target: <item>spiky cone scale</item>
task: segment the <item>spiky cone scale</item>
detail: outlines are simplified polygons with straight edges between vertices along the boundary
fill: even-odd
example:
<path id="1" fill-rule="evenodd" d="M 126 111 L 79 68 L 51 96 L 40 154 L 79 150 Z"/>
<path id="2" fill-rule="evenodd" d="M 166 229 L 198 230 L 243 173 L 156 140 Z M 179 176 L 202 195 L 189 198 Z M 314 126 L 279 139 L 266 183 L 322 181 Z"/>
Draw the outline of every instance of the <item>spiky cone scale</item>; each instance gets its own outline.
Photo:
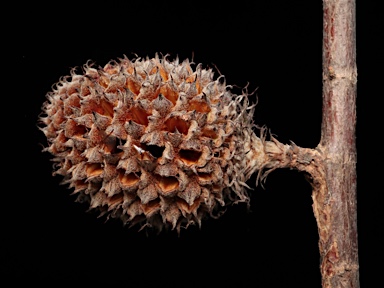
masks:
<path id="1" fill-rule="evenodd" d="M 156 57 L 152 58 L 130 60 L 126 57 L 109 63 L 101 70 L 88 63 L 83 66 L 83 74 L 78 74 L 73 69 L 70 76 L 62 78 L 47 96 L 47 100 L 42 107 L 44 115 L 40 117 L 40 127 L 48 141 L 48 146 L 43 150 L 53 154 L 54 174 L 63 175 L 63 183 L 69 185 L 80 201 L 87 201 L 91 209 L 99 209 L 102 215 L 121 219 L 124 224 L 152 226 L 160 230 L 165 227 L 178 230 L 191 224 L 201 225 L 202 217 L 218 215 L 227 204 L 234 202 L 249 202 L 246 181 L 261 164 L 264 156 L 262 140 L 255 135 L 252 122 L 253 108 L 249 104 L 246 90 L 240 95 L 233 94 L 222 76 L 214 80 L 212 69 L 203 69 L 201 63 L 194 69 L 189 61 L 169 60 L 165 57 Z"/>

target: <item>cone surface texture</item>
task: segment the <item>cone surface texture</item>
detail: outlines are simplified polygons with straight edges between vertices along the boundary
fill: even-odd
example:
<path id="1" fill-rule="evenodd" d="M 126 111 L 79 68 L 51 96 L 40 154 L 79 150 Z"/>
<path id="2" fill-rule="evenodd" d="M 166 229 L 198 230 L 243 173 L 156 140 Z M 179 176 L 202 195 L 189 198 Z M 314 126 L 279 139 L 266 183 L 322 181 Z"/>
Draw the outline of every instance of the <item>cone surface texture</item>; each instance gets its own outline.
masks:
<path id="1" fill-rule="evenodd" d="M 54 174 L 62 175 L 64 184 L 68 185 L 79 201 L 89 204 L 90 209 L 96 209 L 106 217 L 120 218 L 124 224 L 176 229 L 193 224 L 200 224 L 205 216 L 219 216 L 228 203 L 249 201 L 245 183 L 252 173 L 257 146 L 261 145 L 259 139 L 254 135 L 252 122 L 253 108 L 249 106 L 246 90 L 239 95 L 232 93 L 223 76 L 214 79 L 213 69 L 204 69 L 201 64 L 195 65 L 187 60 L 181 62 L 157 56 L 153 57 L 130 59 L 126 57 L 108 63 L 102 68 L 96 68 L 90 63 L 85 64 L 79 73 L 74 69 L 69 77 L 63 77 L 47 95 L 47 101 L 42 105 L 43 115 L 39 116 L 40 127 L 47 139 L 47 147 L 43 150 L 51 153 L 54 164 Z"/>

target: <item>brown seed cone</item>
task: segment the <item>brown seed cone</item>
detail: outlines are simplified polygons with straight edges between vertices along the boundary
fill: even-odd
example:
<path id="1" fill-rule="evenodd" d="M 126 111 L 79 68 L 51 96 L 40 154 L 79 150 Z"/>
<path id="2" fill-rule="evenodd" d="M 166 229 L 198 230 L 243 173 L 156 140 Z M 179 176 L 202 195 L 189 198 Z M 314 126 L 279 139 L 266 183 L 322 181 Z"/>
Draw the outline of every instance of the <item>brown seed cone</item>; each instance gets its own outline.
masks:
<path id="1" fill-rule="evenodd" d="M 249 201 L 245 182 L 261 166 L 264 155 L 262 141 L 254 134 L 252 121 L 253 107 L 249 105 L 247 92 L 237 95 L 233 94 L 222 76 L 214 81 L 212 69 L 203 69 L 201 63 L 194 69 L 187 59 L 181 63 L 177 59 L 171 62 L 165 57 L 156 57 L 152 58 L 130 60 L 126 57 L 109 63 L 101 70 L 88 63 L 83 66 L 83 74 L 79 75 L 73 70 L 70 77 L 62 78 L 53 90 L 47 94 L 47 101 L 41 106 L 45 115 L 40 117 L 41 129 L 47 138 L 49 146 L 44 149 L 53 155 L 55 173 L 64 176 L 63 183 L 68 184 L 81 201 L 87 201 L 92 209 L 98 209 L 109 217 L 120 218 L 125 223 L 152 226 L 161 230 L 163 227 L 178 228 L 196 223 L 200 226 L 203 216 L 218 215 L 228 203 Z"/>

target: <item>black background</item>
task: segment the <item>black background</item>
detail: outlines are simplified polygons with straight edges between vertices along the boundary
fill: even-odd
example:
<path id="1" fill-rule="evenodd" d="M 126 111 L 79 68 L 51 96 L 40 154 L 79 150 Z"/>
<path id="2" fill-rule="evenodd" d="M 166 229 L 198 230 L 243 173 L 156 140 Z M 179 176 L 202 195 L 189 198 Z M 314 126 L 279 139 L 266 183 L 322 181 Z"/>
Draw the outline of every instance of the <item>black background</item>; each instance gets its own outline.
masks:
<path id="1" fill-rule="evenodd" d="M 226 76 L 227 83 L 243 87 L 249 83 L 249 91 L 257 88 L 258 102 L 254 118 L 256 124 L 268 126 L 281 142 L 286 143 L 291 140 L 301 147 L 315 148 L 320 140 L 322 79 L 322 1 L 258 1 L 245 3 L 205 2 L 161 2 L 137 1 L 103 2 L 94 1 L 87 5 L 77 2 L 63 2 L 38 6 L 34 4 L 21 5 L 15 9 L 16 31 L 11 35 L 17 70 L 10 78 L 18 80 L 13 89 L 13 106 L 7 106 L 6 111 L 21 107 L 16 116 L 18 123 L 11 127 L 14 138 L 7 137 L 5 156 L 10 157 L 5 182 L 10 183 L 2 192 L 11 198 L 3 202 L 6 210 L 2 250 L 4 269 L 10 288 L 20 282 L 55 287 L 59 285 L 94 285 L 136 287 L 321 287 L 317 229 L 311 206 L 311 187 L 302 174 L 286 169 L 274 171 L 268 178 L 264 189 L 256 185 L 254 176 L 247 183 L 253 187 L 250 212 L 242 205 L 231 206 L 221 218 L 204 220 L 201 228 L 190 227 L 178 236 L 176 232 L 165 232 L 157 235 L 123 227 L 119 222 L 107 222 L 86 211 L 87 207 L 75 202 L 68 189 L 59 185 L 61 178 L 52 176 L 50 156 L 40 151 L 46 142 L 36 124 L 45 95 L 60 76 L 67 75 L 72 67 L 81 66 L 90 58 L 102 67 L 110 60 L 126 55 L 153 56 L 158 52 L 182 59 L 193 57 L 194 62 L 217 68 Z M 368 121 L 370 100 L 384 96 L 379 87 L 384 60 L 380 40 L 383 36 L 378 4 L 360 1 L 357 5 L 357 62 L 358 66 L 357 135 L 358 159 L 358 213 L 360 272 L 361 287 L 372 287 L 381 282 L 383 238 L 383 186 L 374 186 L 369 176 L 368 160 L 372 152 L 369 129 L 374 129 L 377 124 Z"/>

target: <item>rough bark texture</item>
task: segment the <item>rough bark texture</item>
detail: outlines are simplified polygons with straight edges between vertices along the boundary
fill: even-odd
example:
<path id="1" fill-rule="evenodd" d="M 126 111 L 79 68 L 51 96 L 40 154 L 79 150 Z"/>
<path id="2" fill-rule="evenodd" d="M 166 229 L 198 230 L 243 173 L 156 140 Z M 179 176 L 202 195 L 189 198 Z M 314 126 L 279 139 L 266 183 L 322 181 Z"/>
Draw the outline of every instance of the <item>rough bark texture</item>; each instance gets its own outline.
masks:
<path id="1" fill-rule="evenodd" d="M 270 141 L 264 141 L 264 164 L 259 175 L 262 181 L 272 171 L 278 168 L 293 168 L 308 173 L 313 189 L 312 197 L 313 201 L 313 210 L 317 221 L 319 236 L 320 266 L 323 288 L 359 288 L 358 246 L 357 241 L 356 180 L 356 147 L 355 138 L 356 116 L 356 85 L 357 81 L 355 43 L 355 0 L 323 0 L 323 112 L 321 141 L 315 149 L 300 148 L 294 144 L 284 145 L 272 137 Z"/>
<path id="2" fill-rule="evenodd" d="M 321 270 L 323 282 L 323 287 L 359 287 L 356 206 L 356 149 L 355 138 L 356 116 L 356 93 L 357 71 L 356 67 L 355 6 L 355 0 L 323 0 L 323 115 L 321 140 L 318 147 L 324 155 L 324 169 L 327 189 L 325 195 L 318 193 L 313 193 L 314 210 L 318 223 L 320 236 L 319 245 L 321 256 Z"/>

